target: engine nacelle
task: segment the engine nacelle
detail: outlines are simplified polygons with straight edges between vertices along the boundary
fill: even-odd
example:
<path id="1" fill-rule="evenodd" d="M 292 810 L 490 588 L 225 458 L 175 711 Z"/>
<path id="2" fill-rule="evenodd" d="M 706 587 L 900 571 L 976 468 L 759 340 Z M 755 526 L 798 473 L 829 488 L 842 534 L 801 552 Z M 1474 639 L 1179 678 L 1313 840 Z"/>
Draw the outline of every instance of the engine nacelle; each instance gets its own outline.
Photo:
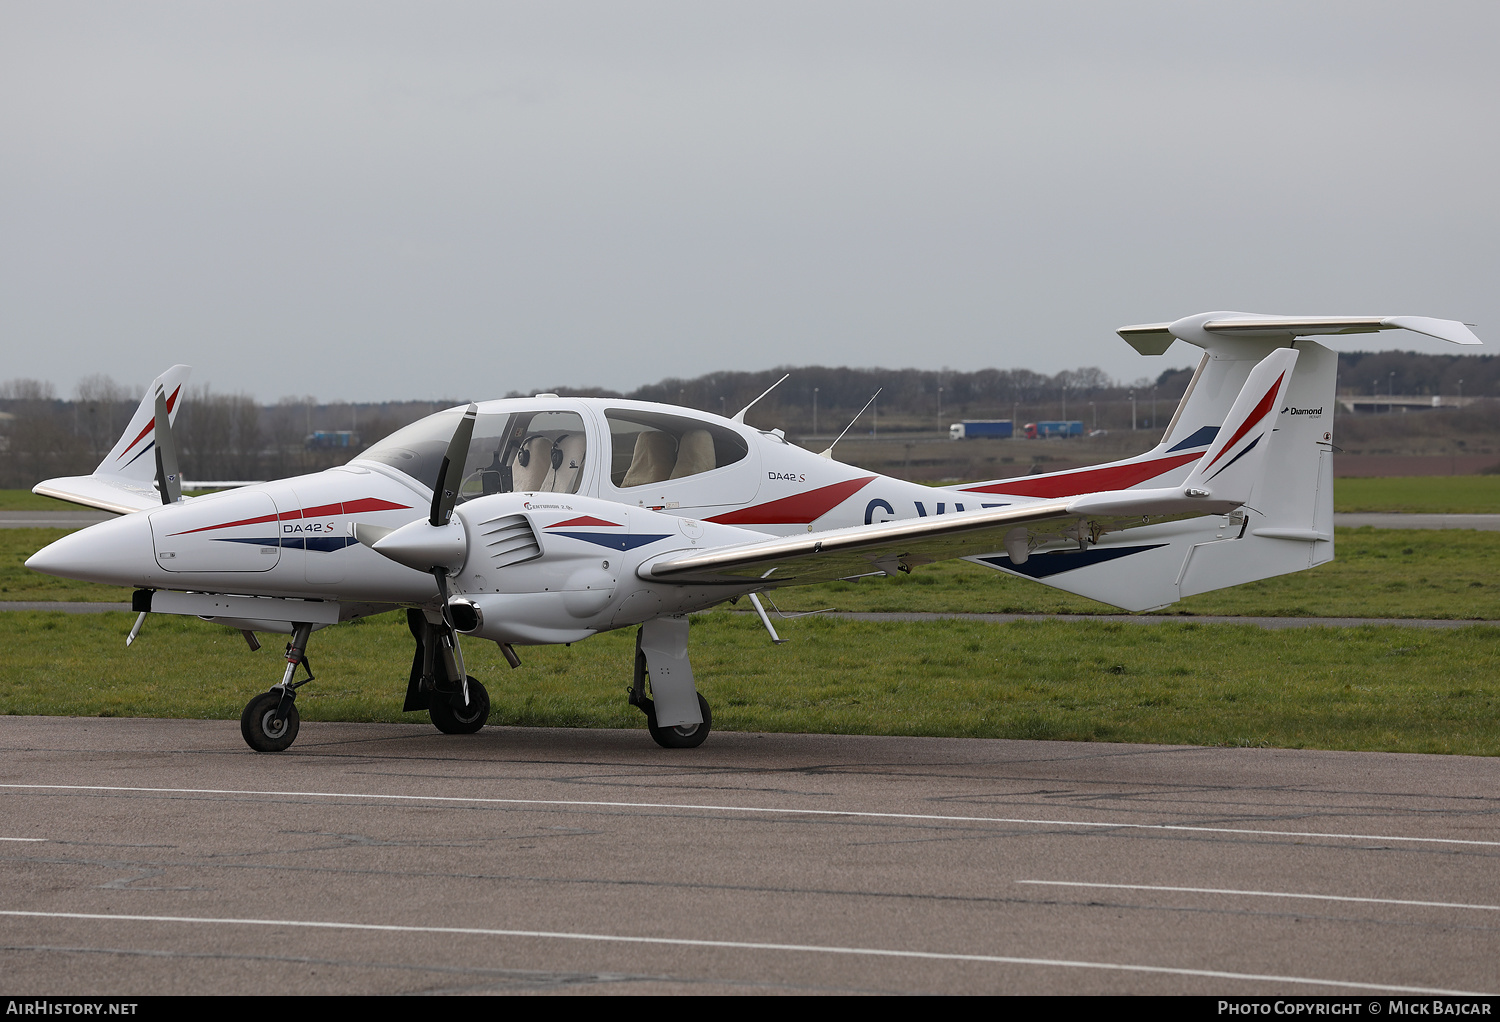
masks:
<path id="1" fill-rule="evenodd" d="M 458 505 L 446 530 L 461 529 L 465 544 L 460 569 L 450 577 L 449 614 L 459 632 L 502 643 L 532 645 L 575 642 L 598 632 L 668 614 L 700 609 L 736 594 L 727 590 L 647 583 L 636 575 L 642 561 L 669 553 L 762 538 L 731 526 L 715 525 L 576 495 L 509 493 L 481 497 Z"/>

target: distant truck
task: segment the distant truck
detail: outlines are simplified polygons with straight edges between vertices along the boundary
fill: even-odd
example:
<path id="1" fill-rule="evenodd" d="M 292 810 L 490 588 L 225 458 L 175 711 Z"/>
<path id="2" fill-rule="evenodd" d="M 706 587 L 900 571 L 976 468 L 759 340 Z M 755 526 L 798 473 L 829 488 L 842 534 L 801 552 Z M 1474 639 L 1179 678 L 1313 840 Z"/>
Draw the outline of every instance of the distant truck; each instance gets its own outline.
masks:
<path id="1" fill-rule="evenodd" d="M 964 420 L 950 425 L 950 440 L 959 440 L 981 438 L 1010 438 L 1014 435 L 1013 420 Z"/>
<path id="2" fill-rule="evenodd" d="M 1084 434 L 1083 422 L 1079 420 L 1047 420 L 1034 423 L 1024 424 L 1024 434 L 1027 439 L 1080 436 Z"/>
<path id="3" fill-rule="evenodd" d="M 350 430 L 340 430 L 336 431 L 315 431 L 305 437 L 304 447 L 308 450 L 347 448 L 356 448 L 360 446 L 358 433 Z"/>

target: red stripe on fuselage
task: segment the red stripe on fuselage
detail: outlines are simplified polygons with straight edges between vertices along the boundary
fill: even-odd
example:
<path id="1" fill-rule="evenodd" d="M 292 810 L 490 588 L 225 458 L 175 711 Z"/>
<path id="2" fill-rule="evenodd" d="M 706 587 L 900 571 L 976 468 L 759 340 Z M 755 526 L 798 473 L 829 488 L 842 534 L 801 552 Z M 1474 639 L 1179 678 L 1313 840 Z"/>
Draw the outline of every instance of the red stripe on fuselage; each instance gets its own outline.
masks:
<path id="1" fill-rule="evenodd" d="M 597 527 L 607 527 L 614 528 L 623 527 L 619 524 L 609 522 L 590 516 L 583 516 L 554 524 L 546 528 L 578 527 L 582 526 Z"/>
<path id="2" fill-rule="evenodd" d="M 247 525 L 258 524 L 277 521 L 280 516 L 274 514 L 203 527 L 169 535 L 175 536 Z"/>
<path id="3" fill-rule="evenodd" d="M 131 443 L 122 453 L 118 458 L 122 458 L 149 433 L 153 432 L 155 425 L 154 415 L 144 429 Z M 167 400 L 167 408 L 169 413 L 173 408 L 181 389 L 180 385 Z"/>
<path id="4" fill-rule="evenodd" d="M 965 492 L 988 493 L 1047 498 L 1070 496 L 1126 488 L 1139 484 L 1201 457 L 1200 453 L 1187 453 L 1151 461 L 1080 470 L 1039 478 L 1023 478 L 995 483 L 984 486 L 963 488 Z"/>
<path id="5" fill-rule="evenodd" d="M 364 498 L 359 500 L 325 505 L 311 508 L 285 511 L 275 515 L 269 515 L 203 527 L 169 535 L 175 536 L 282 520 L 321 518 L 331 515 L 348 514 L 387 510 L 409 509 L 409 506 L 390 502 L 379 498 Z"/>
<path id="6" fill-rule="evenodd" d="M 821 487 L 802 493 L 705 519 L 709 522 L 734 525 L 779 524 L 808 524 L 825 514 L 876 478 L 874 475 Z"/>
<path id="7" fill-rule="evenodd" d="M 1215 463 L 1265 415 L 1274 405 L 1274 398 L 1280 387 L 1285 376 L 1283 372 L 1226 444 L 1219 451 L 1209 463 L 1204 466 L 1205 471 Z"/>

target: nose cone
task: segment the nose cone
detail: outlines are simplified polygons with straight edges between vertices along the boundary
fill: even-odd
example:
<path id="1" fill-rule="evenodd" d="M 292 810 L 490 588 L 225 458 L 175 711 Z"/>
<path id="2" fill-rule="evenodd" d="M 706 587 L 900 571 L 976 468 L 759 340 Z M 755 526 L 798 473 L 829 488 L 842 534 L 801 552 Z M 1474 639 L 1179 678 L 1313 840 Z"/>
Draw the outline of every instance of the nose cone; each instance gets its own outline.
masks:
<path id="1" fill-rule="evenodd" d="M 28 569 L 55 576 L 118 586 L 135 586 L 147 584 L 158 574 L 150 525 L 146 513 L 133 513 L 74 532 L 36 552 L 25 563 Z"/>

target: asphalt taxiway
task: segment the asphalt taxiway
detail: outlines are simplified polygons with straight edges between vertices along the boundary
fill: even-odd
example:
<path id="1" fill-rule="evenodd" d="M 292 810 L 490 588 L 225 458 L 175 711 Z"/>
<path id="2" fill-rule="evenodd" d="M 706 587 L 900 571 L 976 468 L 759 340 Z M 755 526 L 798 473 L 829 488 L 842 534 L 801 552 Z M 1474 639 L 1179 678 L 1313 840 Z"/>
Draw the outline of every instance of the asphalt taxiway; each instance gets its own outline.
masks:
<path id="1" fill-rule="evenodd" d="M 1337 994 L 1500 992 L 1500 759 L 1074 743 L 716 732 L 700 750 L 659 750 L 642 731 L 491 728 L 472 736 L 444 736 L 423 725 L 307 724 L 290 752 L 267 756 L 246 750 L 234 721 L 0 717 L 0 970 L 11 993 L 783 992 Z"/>

